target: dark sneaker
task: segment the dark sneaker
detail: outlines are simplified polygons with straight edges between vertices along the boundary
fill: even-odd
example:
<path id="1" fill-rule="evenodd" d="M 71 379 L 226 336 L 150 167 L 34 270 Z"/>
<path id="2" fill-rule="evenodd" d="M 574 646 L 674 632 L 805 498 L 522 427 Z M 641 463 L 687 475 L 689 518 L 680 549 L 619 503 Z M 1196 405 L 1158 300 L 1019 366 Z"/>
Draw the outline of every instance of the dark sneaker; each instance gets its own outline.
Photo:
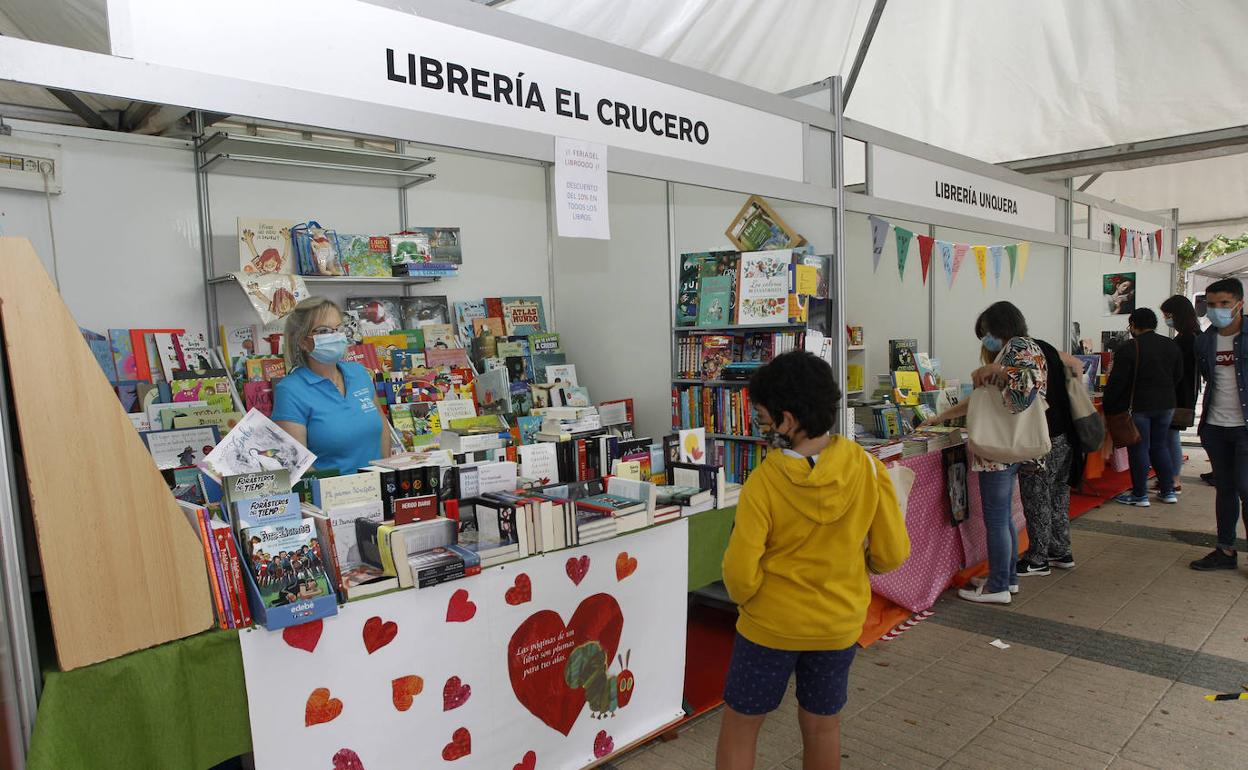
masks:
<path id="1" fill-rule="evenodd" d="M 1019 577 L 1026 576 L 1046 576 L 1052 574 L 1048 564 L 1042 565 L 1037 565 L 1025 560 L 1020 560 L 1017 564 L 1017 573 Z"/>
<path id="2" fill-rule="evenodd" d="M 1222 569 L 1228 569 L 1232 570 L 1237 569 L 1238 565 L 1237 553 L 1227 554 L 1219 548 L 1216 548 L 1201 559 L 1191 562 L 1190 567 L 1195 570 L 1202 571 L 1206 571 Z"/>
<path id="3" fill-rule="evenodd" d="M 1113 498 L 1114 502 L 1126 505 L 1141 507 L 1150 507 L 1150 501 L 1148 495 L 1142 495 L 1138 497 L 1134 496 L 1131 492 L 1125 492 Z"/>
<path id="4" fill-rule="evenodd" d="M 1200 474 L 1200 479 L 1207 484 L 1211 486 L 1215 485 L 1214 476 L 1215 475 L 1211 472 Z"/>
<path id="5" fill-rule="evenodd" d="M 1075 568 L 1075 561 L 1072 554 L 1068 554 L 1062 557 L 1050 557 L 1048 563 L 1050 567 L 1067 570 Z"/>

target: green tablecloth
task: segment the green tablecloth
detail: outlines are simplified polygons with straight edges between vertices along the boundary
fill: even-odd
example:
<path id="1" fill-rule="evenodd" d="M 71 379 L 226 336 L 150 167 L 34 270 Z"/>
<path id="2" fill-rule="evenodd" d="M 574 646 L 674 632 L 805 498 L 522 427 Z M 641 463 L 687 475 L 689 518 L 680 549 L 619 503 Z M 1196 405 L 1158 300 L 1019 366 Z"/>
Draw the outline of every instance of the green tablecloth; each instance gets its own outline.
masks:
<path id="1" fill-rule="evenodd" d="M 203 770 L 251 750 L 247 700 L 237 631 L 214 630 L 69 672 L 47 671 L 27 763 L 30 770 L 64 770 L 75 768 L 134 770 Z M 736 508 L 701 513 L 689 518 L 689 591 L 721 580 L 721 565 Z"/>

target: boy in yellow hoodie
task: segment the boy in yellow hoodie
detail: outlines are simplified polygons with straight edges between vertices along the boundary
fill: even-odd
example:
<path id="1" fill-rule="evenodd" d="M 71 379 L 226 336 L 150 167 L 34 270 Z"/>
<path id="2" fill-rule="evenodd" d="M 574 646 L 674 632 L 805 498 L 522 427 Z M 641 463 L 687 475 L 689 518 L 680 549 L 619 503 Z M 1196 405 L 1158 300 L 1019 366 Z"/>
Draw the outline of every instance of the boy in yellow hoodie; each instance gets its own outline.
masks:
<path id="1" fill-rule="evenodd" d="M 736 638 L 725 689 L 725 707 L 717 749 L 717 770 L 752 770 L 758 733 L 767 714 L 778 707 L 795 671 L 805 770 L 840 768 L 839 713 L 847 700 L 847 677 L 871 597 L 868 572 L 884 573 L 899 567 L 909 557 L 909 540 L 893 486 L 882 463 L 848 438 L 831 435 L 841 394 L 829 364 L 813 354 L 798 350 L 777 357 L 753 375 L 748 388 L 759 426 L 772 448 L 744 485 L 723 566 L 724 583 L 739 608 Z"/>

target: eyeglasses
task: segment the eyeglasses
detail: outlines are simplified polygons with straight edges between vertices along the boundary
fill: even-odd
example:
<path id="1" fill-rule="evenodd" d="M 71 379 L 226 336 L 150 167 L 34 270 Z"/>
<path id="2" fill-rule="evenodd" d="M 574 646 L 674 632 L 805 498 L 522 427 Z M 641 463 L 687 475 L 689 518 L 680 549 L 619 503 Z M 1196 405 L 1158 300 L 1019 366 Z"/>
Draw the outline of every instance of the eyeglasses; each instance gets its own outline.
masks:
<path id="1" fill-rule="evenodd" d="M 309 336 L 314 336 L 326 334 L 344 333 L 344 327 L 341 325 L 332 327 L 328 326 L 318 326 L 310 331 Z"/>

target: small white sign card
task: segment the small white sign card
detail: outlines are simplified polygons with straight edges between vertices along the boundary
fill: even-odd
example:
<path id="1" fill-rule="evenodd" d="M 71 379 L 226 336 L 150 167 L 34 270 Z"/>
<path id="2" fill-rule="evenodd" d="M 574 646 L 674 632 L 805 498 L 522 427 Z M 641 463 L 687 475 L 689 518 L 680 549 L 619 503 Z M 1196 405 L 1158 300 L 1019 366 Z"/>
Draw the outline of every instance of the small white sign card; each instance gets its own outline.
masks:
<path id="1" fill-rule="evenodd" d="M 609 224 L 607 145 L 555 137 L 555 198 L 558 236 L 610 240 Z"/>

